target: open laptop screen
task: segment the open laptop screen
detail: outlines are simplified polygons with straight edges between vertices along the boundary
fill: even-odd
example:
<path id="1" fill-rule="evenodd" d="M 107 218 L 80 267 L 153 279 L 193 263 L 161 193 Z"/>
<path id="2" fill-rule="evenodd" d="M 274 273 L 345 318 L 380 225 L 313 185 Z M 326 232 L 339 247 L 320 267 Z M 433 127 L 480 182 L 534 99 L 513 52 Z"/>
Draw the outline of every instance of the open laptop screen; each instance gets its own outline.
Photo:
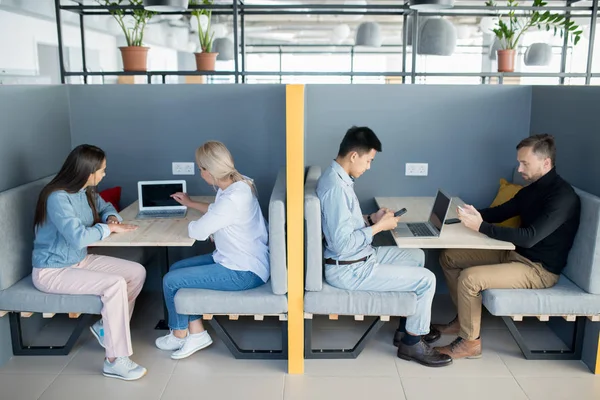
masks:
<path id="1" fill-rule="evenodd" d="M 176 201 L 169 196 L 176 192 L 184 192 L 182 183 L 162 183 L 160 184 L 143 184 L 141 187 L 141 199 L 143 207 L 151 207 L 182 206 Z"/>
<path id="2" fill-rule="evenodd" d="M 440 232 L 446 216 L 450 203 L 451 199 L 444 194 L 438 190 L 436 197 L 429 220 L 434 227 Z"/>

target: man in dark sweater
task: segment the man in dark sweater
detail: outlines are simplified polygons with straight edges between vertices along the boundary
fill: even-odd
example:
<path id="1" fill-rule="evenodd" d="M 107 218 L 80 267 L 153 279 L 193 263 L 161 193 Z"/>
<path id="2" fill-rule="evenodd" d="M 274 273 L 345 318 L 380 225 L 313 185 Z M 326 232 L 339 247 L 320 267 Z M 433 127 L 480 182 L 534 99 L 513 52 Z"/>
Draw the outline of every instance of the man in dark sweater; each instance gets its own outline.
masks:
<path id="1" fill-rule="evenodd" d="M 480 326 L 482 301 L 481 291 L 492 288 L 507 289 L 540 289 L 554 286 L 567 262 L 568 254 L 579 226 L 580 210 L 580 200 L 570 184 L 558 175 L 555 169 L 555 139 L 549 135 L 535 135 L 522 140 L 517 147 L 518 171 L 529 184 L 523 188 L 509 201 L 499 206 L 478 211 L 472 206 L 459 207 L 458 214 L 462 224 L 471 229 L 482 233 L 492 238 L 513 243 L 517 249 L 513 251 L 481 250 L 447 250 L 441 253 L 440 259 L 453 301 L 458 310 L 458 316 L 450 324 L 433 326 L 440 332 L 447 334 L 458 334 L 458 338 L 448 346 L 436 348 L 441 352 L 454 358 L 477 358 L 481 356 Z M 522 223 L 518 229 L 493 225 L 519 215 Z"/>

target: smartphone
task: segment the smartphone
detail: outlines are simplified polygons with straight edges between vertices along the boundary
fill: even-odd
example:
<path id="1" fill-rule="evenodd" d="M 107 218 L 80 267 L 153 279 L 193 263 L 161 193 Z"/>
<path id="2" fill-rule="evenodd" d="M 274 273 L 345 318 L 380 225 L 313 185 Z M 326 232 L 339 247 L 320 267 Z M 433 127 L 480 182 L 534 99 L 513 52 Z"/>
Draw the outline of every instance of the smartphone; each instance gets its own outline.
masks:
<path id="1" fill-rule="evenodd" d="M 456 218 L 445 219 L 445 224 L 453 224 L 462 222 L 459 220 L 461 219 Z"/>
<path id="2" fill-rule="evenodd" d="M 407 211 L 407 209 L 406 208 L 402 208 L 402 209 L 397 211 L 394 213 L 394 217 L 398 217 L 406 213 Z"/>

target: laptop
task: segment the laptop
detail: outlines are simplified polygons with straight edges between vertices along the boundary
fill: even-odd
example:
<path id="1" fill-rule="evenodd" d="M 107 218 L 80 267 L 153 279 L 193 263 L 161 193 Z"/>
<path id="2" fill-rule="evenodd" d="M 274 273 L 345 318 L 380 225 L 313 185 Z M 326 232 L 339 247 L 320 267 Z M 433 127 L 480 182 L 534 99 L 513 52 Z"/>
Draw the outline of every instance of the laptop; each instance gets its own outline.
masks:
<path id="1" fill-rule="evenodd" d="M 451 201 L 450 197 L 440 190 L 438 190 L 428 221 L 408 223 L 399 223 L 393 232 L 399 237 L 413 237 L 434 238 L 439 237 L 447 215 Z"/>
<path id="2" fill-rule="evenodd" d="M 141 219 L 170 218 L 181 218 L 185 217 L 187 211 L 187 207 L 181 205 L 177 201 L 170 197 L 172 193 L 181 192 L 186 192 L 186 180 L 164 180 L 160 181 L 138 181 L 138 195 L 139 211 L 136 218 Z"/>

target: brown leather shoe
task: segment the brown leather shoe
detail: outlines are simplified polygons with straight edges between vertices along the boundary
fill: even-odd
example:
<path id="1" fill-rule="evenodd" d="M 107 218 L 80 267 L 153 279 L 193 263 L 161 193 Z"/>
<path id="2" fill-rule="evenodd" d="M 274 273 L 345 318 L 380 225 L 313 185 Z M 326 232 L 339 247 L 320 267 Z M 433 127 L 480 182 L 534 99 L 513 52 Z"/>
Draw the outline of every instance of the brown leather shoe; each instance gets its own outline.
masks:
<path id="1" fill-rule="evenodd" d="M 450 344 L 446 346 L 434 348 L 440 353 L 448 355 L 454 359 L 466 358 L 470 359 L 474 359 L 482 357 L 481 343 L 481 339 L 473 340 L 466 340 L 460 337 L 459 337 Z"/>
<path id="2" fill-rule="evenodd" d="M 434 324 L 433 327 L 442 334 L 458 335 L 458 334 L 460 330 L 460 326 L 458 316 L 457 317 L 453 319 L 450 323 L 446 324 Z"/>

